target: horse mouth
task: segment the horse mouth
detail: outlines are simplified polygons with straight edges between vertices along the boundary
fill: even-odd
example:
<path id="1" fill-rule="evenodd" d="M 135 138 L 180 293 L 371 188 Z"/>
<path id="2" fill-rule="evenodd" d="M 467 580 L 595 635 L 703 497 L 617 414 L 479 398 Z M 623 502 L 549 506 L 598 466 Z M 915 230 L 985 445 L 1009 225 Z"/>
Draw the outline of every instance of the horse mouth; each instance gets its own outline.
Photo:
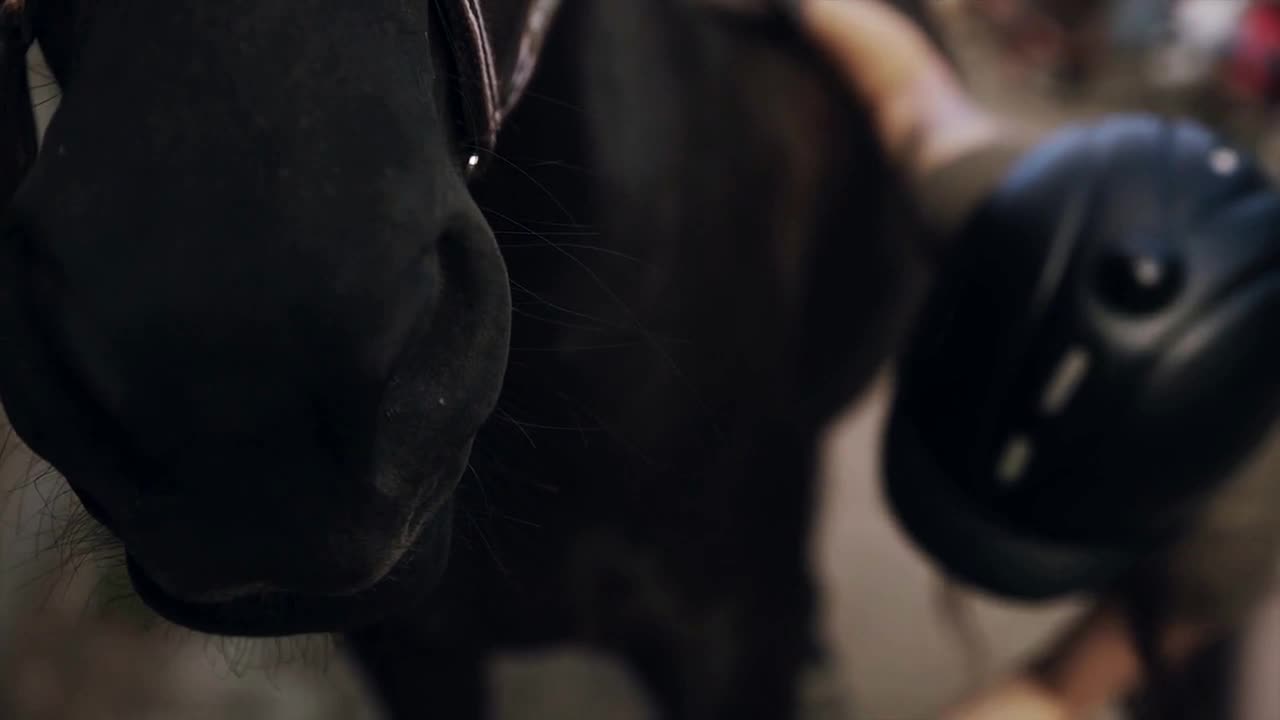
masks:
<path id="1" fill-rule="evenodd" d="M 166 621 L 194 631 L 214 635 L 249 637 L 271 637 L 356 630 L 415 609 L 436 589 L 446 569 L 451 547 L 455 482 L 425 482 L 393 541 L 388 542 L 385 557 L 361 576 L 349 576 L 328 587 L 318 580 L 316 585 L 273 582 L 272 577 L 244 578 L 245 582 L 199 588 L 165 577 L 159 568 L 149 567 L 146 554 L 133 547 L 127 527 L 90 493 L 75 490 L 81 505 L 95 521 L 109 531 L 124 550 L 126 568 L 133 590 L 149 609 Z M 438 475 L 460 479 L 469 453 L 469 446 Z"/>
<path id="2" fill-rule="evenodd" d="M 452 532 L 453 502 L 448 501 L 413 523 L 410 545 L 379 578 L 353 592 L 317 593 L 277 589 L 266 583 L 255 583 L 202 595 L 197 599 L 191 599 L 166 589 L 126 547 L 126 565 L 131 584 L 142 601 L 161 618 L 180 626 L 206 634 L 247 637 L 273 637 L 326 632 L 346 632 L 377 623 L 390 615 L 410 610 L 435 588 L 446 570 Z"/>
<path id="3" fill-rule="evenodd" d="M 259 597 L 290 594 L 305 596 L 342 598 L 356 596 L 393 576 L 399 576 L 408 555 L 413 552 L 426 526 L 432 522 L 448 498 L 446 494 L 435 498 L 418 499 L 402 524 L 402 529 L 389 544 L 383 556 L 363 570 L 352 568 L 351 572 L 339 578 L 317 579 L 300 584 L 281 581 L 267 574 L 257 581 L 231 584 L 193 586 L 191 582 L 174 577 L 146 561 L 143 553 L 128 553 L 137 574 L 145 576 L 147 583 L 174 600 L 188 604 L 210 606 Z"/>

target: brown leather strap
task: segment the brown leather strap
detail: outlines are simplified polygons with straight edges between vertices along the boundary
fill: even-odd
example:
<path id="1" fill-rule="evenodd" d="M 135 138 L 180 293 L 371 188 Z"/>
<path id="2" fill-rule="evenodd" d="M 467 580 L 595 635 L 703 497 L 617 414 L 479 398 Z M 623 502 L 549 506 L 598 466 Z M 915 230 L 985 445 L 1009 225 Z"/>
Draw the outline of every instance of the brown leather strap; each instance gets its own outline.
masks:
<path id="1" fill-rule="evenodd" d="M 523 94 L 532 75 L 548 31 L 560 5 L 559 0 L 445 0 L 443 7 L 453 35 L 451 39 L 458 57 L 465 94 L 473 101 L 477 124 L 475 141 L 483 147 L 492 148 L 503 122 Z"/>
<path id="2" fill-rule="evenodd" d="M 476 132 L 475 142 L 483 148 L 492 149 L 503 123 L 523 94 L 534 71 L 548 32 L 561 4 L 561 0 L 442 0 L 441 5 L 449 26 L 451 42 L 458 57 L 462 78 L 464 94 L 469 98 Z M 698 5 L 739 15 L 764 17 L 789 15 L 794 10 L 795 0 L 692 0 Z"/>

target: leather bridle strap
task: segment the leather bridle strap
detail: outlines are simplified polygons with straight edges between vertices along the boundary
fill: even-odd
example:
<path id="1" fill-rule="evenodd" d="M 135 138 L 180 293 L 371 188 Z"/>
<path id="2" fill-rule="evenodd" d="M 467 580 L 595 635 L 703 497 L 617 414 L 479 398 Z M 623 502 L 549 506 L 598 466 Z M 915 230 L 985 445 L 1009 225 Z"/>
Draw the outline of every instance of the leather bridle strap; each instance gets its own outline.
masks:
<path id="1" fill-rule="evenodd" d="M 527 87 L 551 24 L 560 6 L 560 0 L 504 0 L 500 3 L 489 0 L 444 0 L 440 5 L 450 35 L 448 39 L 457 60 L 465 112 L 469 118 L 471 142 L 478 150 L 492 150 L 501 126 Z"/>
<path id="2" fill-rule="evenodd" d="M 468 126 L 468 139 L 474 150 L 491 152 L 505 120 L 524 93 L 535 69 L 549 30 L 561 6 L 561 0 L 438 0 L 438 6 L 445 20 L 446 40 L 452 48 L 459 70 L 459 87 Z M 692 4 L 736 15 L 784 19 L 793 10 L 794 0 L 691 0 Z"/>

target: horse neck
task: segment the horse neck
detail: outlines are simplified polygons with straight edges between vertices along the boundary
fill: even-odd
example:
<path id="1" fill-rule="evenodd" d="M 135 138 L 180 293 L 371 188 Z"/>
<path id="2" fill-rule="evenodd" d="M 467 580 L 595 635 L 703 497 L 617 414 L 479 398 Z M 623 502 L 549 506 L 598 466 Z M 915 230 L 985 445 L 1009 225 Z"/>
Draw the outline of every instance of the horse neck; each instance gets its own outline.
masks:
<path id="1" fill-rule="evenodd" d="M 528 94 L 508 121 L 487 174 L 473 189 L 503 246 L 516 305 L 511 366 L 498 415 L 478 440 L 473 462 L 487 481 L 485 501 L 539 522 L 542 510 L 555 517 L 537 539 L 565 543 L 587 523 L 663 523 L 643 513 L 665 511 L 653 498 L 708 498 L 719 514 L 771 543 L 799 543 L 808 508 L 806 492 L 787 483 L 750 482 L 744 447 L 768 447 L 777 464 L 799 469 L 817 423 L 860 389 L 893 349 L 911 290 L 908 243 L 893 227 L 897 199 L 862 114 L 817 63 L 776 28 L 705 15 L 676 0 L 637 2 L 566 1 Z M 382 630 L 402 646 L 435 645 L 435 626 L 480 645 L 503 634 L 494 620 L 438 622 L 439 610 L 504 614 L 492 575 L 470 565 L 492 561 L 458 546 L 446 588 L 428 598 L 422 613 L 390 622 Z M 556 554 L 511 542 L 496 550 L 512 573 L 532 579 Z M 548 500 L 511 499 L 544 481 L 572 486 Z M 820 411 L 796 409 L 805 397 L 831 398 Z M 534 474 L 527 484 L 503 471 Z M 519 468 L 527 452 L 541 456 Z M 491 530 L 486 542 L 503 545 Z"/>

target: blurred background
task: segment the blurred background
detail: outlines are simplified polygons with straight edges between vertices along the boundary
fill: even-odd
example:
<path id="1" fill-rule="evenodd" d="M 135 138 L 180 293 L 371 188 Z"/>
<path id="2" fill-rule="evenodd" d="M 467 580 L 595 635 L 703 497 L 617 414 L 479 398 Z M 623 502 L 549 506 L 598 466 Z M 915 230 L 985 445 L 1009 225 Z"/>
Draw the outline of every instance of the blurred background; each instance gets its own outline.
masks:
<path id="1" fill-rule="evenodd" d="M 0 422 L 0 720 L 85 720 L 102 718 L 362 720 L 380 717 L 359 677 L 325 637 L 252 642 L 199 637 L 157 621 L 130 596 L 113 557 L 60 480 Z M 1280 2 L 1256 0 L 934 0 L 949 43 L 972 86 L 985 100 L 1030 121 L 1047 124 L 1118 109 L 1153 109 L 1199 117 L 1259 153 L 1272 172 L 1280 175 Z M 875 492 L 876 439 L 884 395 L 873 392 L 834 427 L 826 445 L 821 506 L 814 538 L 814 568 L 824 595 L 820 632 L 832 662 L 812 672 L 805 693 L 806 717 L 905 720 L 919 717 L 1020 659 L 1082 611 L 1072 603 L 1028 610 L 973 597 L 955 598 L 897 531 Z M 501 718 L 643 718 L 652 716 L 630 677 L 608 660 L 563 648 L 542 655 L 494 659 L 497 707 Z M 1248 635 L 1244 677 L 1261 676 L 1262 681 L 1225 684 L 1247 700 L 1238 720 L 1280 719 L 1280 691 L 1273 688 L 1280 669 L 1278 606 L 1268 608 Z M 32 65 L 34 100 L 42 125 L 57 107 L 57 90 L 37 55 Z M 948 613 L 959 608 L 963 623 Z"/>

